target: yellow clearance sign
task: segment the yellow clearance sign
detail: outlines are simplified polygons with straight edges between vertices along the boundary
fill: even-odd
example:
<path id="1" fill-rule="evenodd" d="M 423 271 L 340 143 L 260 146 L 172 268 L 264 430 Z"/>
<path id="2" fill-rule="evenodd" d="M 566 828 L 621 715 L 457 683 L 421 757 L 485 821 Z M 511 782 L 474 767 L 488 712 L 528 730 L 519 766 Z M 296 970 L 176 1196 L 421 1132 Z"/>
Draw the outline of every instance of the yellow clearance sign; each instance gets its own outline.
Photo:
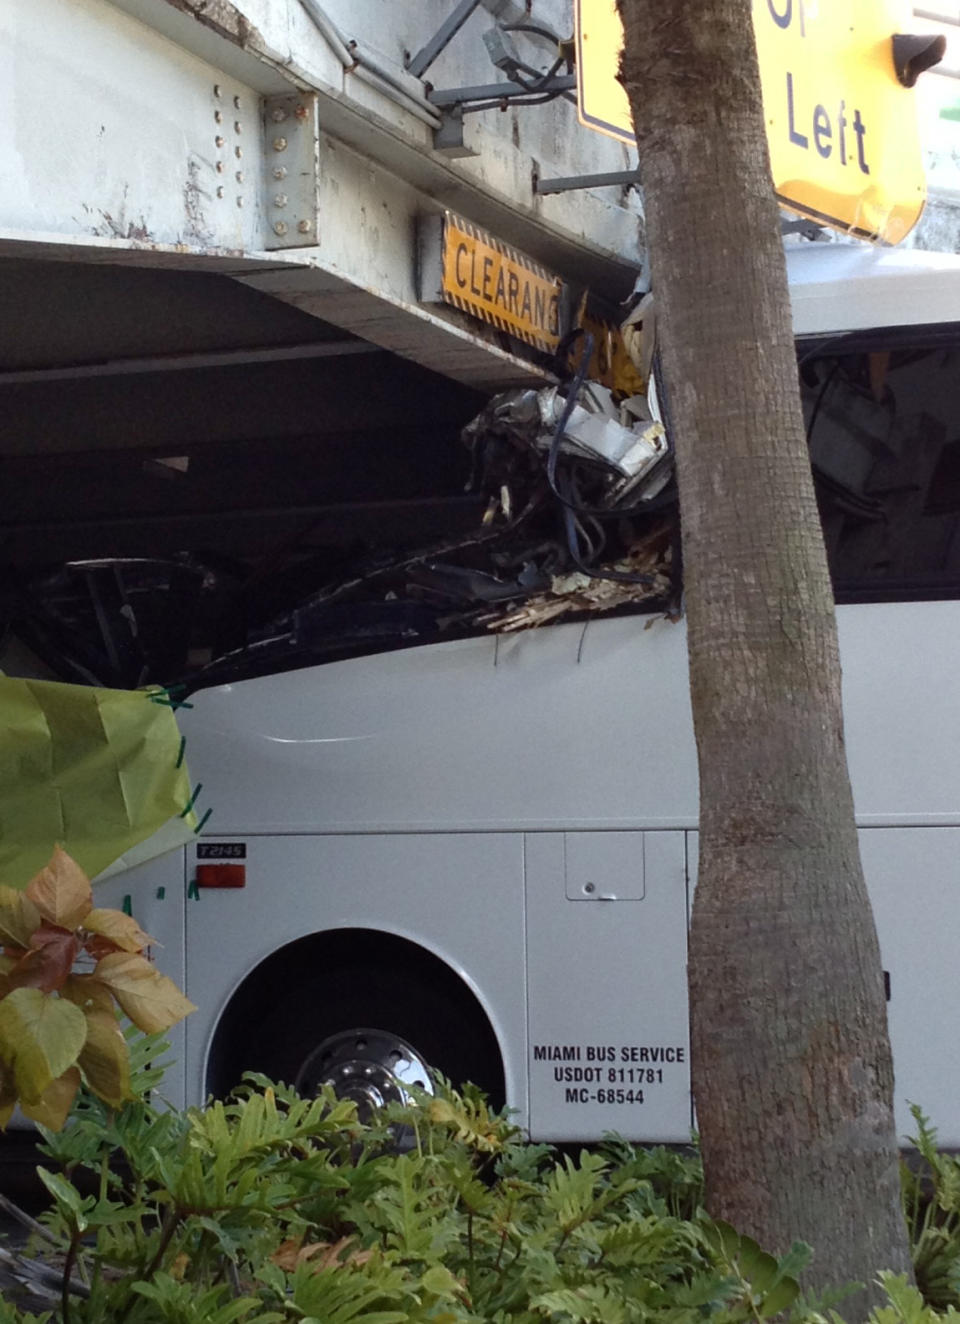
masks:
<path id="1" fill-rule="evenodd" d="M 909 0 L 753 0 L 753 15 L 774 184 L 779 201 L 788 209 L 860 237 L 896 244 L 920 218 L 925 198 L 924 171 L 914 92 L 898 83 L 893 62 L 892 35 L 911 31 L 912 10 Z M 577 0 L 575 13 L 579 77 L 578 97 L 581 122 L 627 142 L 634 140 L 626 92 L 615 79 L 623 37 L 615 0 Z"/>
<path id="2" fill-rule="evenodd" d="M 441 281 L 442 296 L 444 301 L 547 352 L 555 351 L 560 341 L 560 301 L 562 282 L 525 256 L 469 223 L 448 212 L 444 218 Z"/>

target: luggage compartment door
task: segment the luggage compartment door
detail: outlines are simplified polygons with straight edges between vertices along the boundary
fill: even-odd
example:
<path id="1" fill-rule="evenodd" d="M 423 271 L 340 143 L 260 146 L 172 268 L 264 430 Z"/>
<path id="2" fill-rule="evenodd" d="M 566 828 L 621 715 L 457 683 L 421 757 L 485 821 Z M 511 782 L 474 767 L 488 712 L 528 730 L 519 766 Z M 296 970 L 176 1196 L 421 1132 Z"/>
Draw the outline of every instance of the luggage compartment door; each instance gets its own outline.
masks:
<path id="1" fill-rule="evenodd" d="M 528 1035 L 531 1136 L 541 1140 L 587 1140 L 613 1131 L 633 1140 L 688 1142 L 691 1129 L 686 964 L 686 881 L 683 831 L 532 833 L 526 836 Z"/>

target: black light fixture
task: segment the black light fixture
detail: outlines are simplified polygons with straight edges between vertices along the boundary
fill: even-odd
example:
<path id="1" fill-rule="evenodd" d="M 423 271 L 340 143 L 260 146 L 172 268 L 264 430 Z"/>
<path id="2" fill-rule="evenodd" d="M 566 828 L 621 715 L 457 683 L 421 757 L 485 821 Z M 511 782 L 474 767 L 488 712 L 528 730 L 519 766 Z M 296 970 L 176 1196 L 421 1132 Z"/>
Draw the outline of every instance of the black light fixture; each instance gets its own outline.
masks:
<path id="1" fill-rule="evenodd" d="M 894 66 L 898 80 L 904 87 L 913 88 L 920 74 L 942 61 L 946 49 L 946 38 L 942 35 L 930 35 L 894 34 L 892 39 Z"/>

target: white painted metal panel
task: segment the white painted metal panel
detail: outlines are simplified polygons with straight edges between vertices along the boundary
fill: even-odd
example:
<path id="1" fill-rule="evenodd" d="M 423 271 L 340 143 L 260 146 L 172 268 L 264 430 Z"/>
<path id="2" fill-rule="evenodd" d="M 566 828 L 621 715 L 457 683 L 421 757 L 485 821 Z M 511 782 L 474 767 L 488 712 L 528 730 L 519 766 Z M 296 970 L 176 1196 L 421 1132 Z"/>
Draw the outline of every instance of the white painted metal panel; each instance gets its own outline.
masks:
<path id="1" fill-rule="evenodd" d="M 644 838 L 632 832 L 572 832 L 564 834 L 565 894 L 568 900 L 591 902 L 602 901 L 640 901 L 645 896 L 645 865 L 643 844 Z M 591 768 L 587 766 L 582 769 L 586 778 L 591 775 Z"/>
<path id="2" fill-rule="evenodd" d="M 539 1140 L 597 1137 L 608 1131 L 648 1141 L 689 1141 L 691 1125 L 686 974 L 686 899 L 684 837 L 682 832 L 632 833 L 636 854 L 645 856 L 646 893 L 642 900 L 575 903 L 567 898 L 564 887 L 564 833 L 528 834 L 526 841 L 527 899 L 527 953 L 529 1016 L 530 1130 Z M 602 834 L 587 834 L 584 853 L 591 847 Z"/>
<path id="3" fill-rule="evenodd" d="M 838 608 L 843 679 L 844 717 L 848 760 L 858 821 L 863 826 L 885 824 L 960 824 L 960 760 L 955 756 L 960 742 L 960 686 L 957 669 L 960 652 L 960 601 L 852 605 Z"/>
<path id="4" fill-rule="evenodd" d="M 861 245 L 819 243 L 788 249 L 787 256 L 794 329 L 798 336 L 848 332 L 865 329 L 960 322 L 960 257 L 954 254 L 922 252 L 915 250 L 871 248 Z"/>
<path id="5" fill-rule="evenodd" d="M 261 95 L 317 91 L 322 130 L 417 191 L 424 207 L 457 206 L 519 246 L 540 249 L 543 262 L 561 254 L 567 267 L 579 256 L 603 285 L 613 280 L 620 296 L 629 284 L 637 237 L 638 205 L 634 195 L 626 206 L 620 189 L 539 198 L 532 189 L 533 175 L 622 167 L 622 149 L 580 129 L 567 101 L 510 112 L 489 111 L 470 118 L 477 156 L 454 162 L 433 150 L 433 127 L 440 119 L 426 100 L 426 86 L 404 70 L 405 53 L 427 39 L 449 12 L 445 3 L 372 5 L 370 15 L 347 3 L 328 6 L 329 26 L 343 35 L 331 42 L 299 0 L 226 0 L 219 6 L 150 0 L 12 0 L 0 14 L 0 185 L 0 234 L 20 242 L 52 242 L 58 236 L 105 240 L 121 251 L 163 252 L 180 247 L 184 259 L 216 251 L 255 253 L 272 246 L 273 219 L 262 234 L 258 205 Z M 495 19 L 482 6 L 428 74 L 455 86 L 503 77 L 488 60 L 481 37 Z M 527 58 L 550 63 L 551 42 L 520 36 Z M 216 83 L 224 92 L 223 108 L 210 104 L 209 91 Z M 570 17 L 551 4 L 560 33 Z M 213 134 L 212 117 L 218 108 L 224 112 Z M 412 235 L 404 258 L 413 267 Z M 243 181 L 236 179 L 240 146 Z"/>
<path id="6" fill-rule="evenodd" d="M 636 153 L 579 125 L 574 105 L 565 100 L 502 112 L 497 106 L 465 118 L 465 138 L 473 157 L 452 161 L 435 152 L 425 85 L 446 88 L 505 80 L 488 58 L 482 37 L 498 21 L 531 21 L 552 27 L 559 38 L 572 35 L 572 12 L 568 0 L 538 0 L 534 15 L 513 0 L 486 0 L 419 80 L 406 71 L 406 58 L 429 40 L 451 13 L 454 0 L 311 0 L 236 0 L 212 13 L 196 0 L 185 0 L 211 23 L 201 24 L 163 0 L 114 0 L 119 5 L 211 60 L 211 30 L 219 18 L 224 29 L 245 34 L 241 43 L 219 40 L 237 58 L 259 60 L 265 82 L 280 73 L 301 86 L 316 88 L 327 103 L 321 126 L 412 183 L 418 168 L 399 162 L 409 146 L 434 180 L 424 191 L 461 210 L 467 196 L 495 198 L 513 211 L 502 239 L 525 246 L 513 225 L 571 239 L 585 250 L 633 260 L 638 238 L 639 199 L 618 187 L 540 197 L 531 189 L 534 171 L 544 177 L 624 170 Z M 546 37 L 515 33 L 522 57 L 545 70 L 556 56 L 556 44 Z M 371 74 L 371 61 L 391 82 Z M 322 25 L 310 20 L 310 10 L 323 16 Z M 231 59 L 225 54 L 215 60 L 227 69 Z"/>
<path id="7" fill-rule="evenodd" d="M 899 1137 L 915 1134 L 908 1103 L 917 1103 L 938 1127 L 941 1144 L 960 1148 L 960 1053 L 956 1050 L 960 1028 L 960 981 L 957 977 L 957 954 L 960 949 L 960 830 L 953 828 L 872 829 L 860 833 L 860 846 L 880 942 L 883 965 L 890 975 L 889 1026 L 895 1066 L 895 1115 Z"/>
<path id="8" fill-rule="evenodd" d="M 446 962 L 475 992 L 502 1047 L 508 1097 L 525 1123 L 527 1107 L 525 1061 L 523 846 L 520 835 L 342 836 L 259 837 L 246 836 L 246 886 L 241 890 L 200 890 L 199 899 L 187 902 L 187 991 L 201 1007 L 187 1022 L 186 1063 L 187 1085 L 190 1100 L 202 1098 L 206 1061 L 217 1020 L 240 981 L 266 956 L 305 934 L 340 928 L 369 928 L 396 934 L 427 948 Z M 277 1008 L 277 1032 L 282 1035 L 284 1017 L 309 1015 L 309 1009 L 296 1004 L 293 989 L 291 1006 Z"/>
<path id="9" fill-rule="evenodd" d="M 447 830 L 685 825 L 695 817 L 696 782 L 687 693 L 684 630 L 663 620 L 635 618 L 534 631 L 503 639 L 484 638 L 368 657 L 196 693 L 194 710 L 181 714 L 191 771 L 207 788 L 220 831 Z"/>
<path id="10" fill-rule="evenodd" d="M 197 693 L 194 710 L 181 715 L 191 767 L 205 787 L 222 831 L 376 831 L 692 827 L 697 817 L 697 778 L 688 691 L 685 629 L 658 618 L 636 617 L 531 631 L 515 638 L 469 640 L 341 662 Z M 960 602 L 856 605 L 839 608 L 848 754 L 858 817 L 863 824 L 960 823 L 960 689 L 954 677 L 960 638 Z"/>
<path id="11" fill-rule="evenodd" d="M 101 0 L 33 0 L 0 7 L 0 229 L 11 231 L 89 235 L 138 243 L 245 249 L 259 247 L 260 132 L 258 95 Z"/>

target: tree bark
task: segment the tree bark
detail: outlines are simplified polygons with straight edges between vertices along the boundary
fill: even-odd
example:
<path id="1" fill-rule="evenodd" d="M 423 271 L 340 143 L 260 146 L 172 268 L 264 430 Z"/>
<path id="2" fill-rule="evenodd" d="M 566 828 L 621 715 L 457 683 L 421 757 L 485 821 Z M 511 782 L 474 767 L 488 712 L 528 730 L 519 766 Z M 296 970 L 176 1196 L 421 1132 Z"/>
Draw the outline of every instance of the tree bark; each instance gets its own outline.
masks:
<path id="1" fill-rule="evenodd" d="M 693 1082 L 711 1212 L 779 1252 L 799 1237 L 816 1248 L 809 1284 L 872 1283 L 878 1270 L 910 1271 L 892 1111 L 893 1077 L 879 949 L 860 863 L 843 737 L 835 616 L 802 420 L 782 240 L 769 166 L 749 0 L 618 0 L 626 32 L 622 70 L 637 133 L 663 378 L 680 488 L 691 691 L 700 771 L 700 847 L 689 954 Z"/>

